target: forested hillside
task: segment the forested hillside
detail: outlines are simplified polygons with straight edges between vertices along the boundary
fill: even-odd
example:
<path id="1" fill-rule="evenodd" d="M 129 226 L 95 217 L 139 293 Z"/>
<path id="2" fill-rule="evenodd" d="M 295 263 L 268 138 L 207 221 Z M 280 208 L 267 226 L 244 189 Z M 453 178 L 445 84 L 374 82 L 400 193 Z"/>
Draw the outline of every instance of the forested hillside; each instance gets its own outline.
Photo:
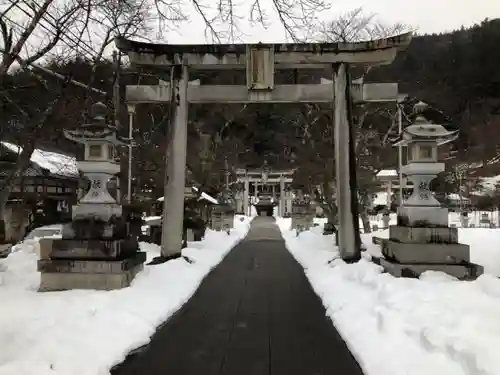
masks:
<path id="1" fill-rule="evenodd" d="M 463 160 L 474 161 L 487 160 L 497 155 L 500 138 L 500 19 L 484 22 L 470 29 L 463 29 L 449 34 L 419 36 L 414 38 L 409 48 L 398 56 L 392 65 L 372 70 L 369 75 L 371 81 L 399 81 L 401 91 L 431 103 L 452 118 L 461 128 L 460 142 L 457 146 Z"/>
<path id="2" fill-rule="evenodd" d="M 462 134 L 456 145 L 459 161 L 473 161 L 490 160 L 498 153 L 500 139 L 500 20 L 492 20 L 467 30 L 463 29 L 449 34 L 416 36 L 406 51 L 400 53 L 393 65 L 371 69 L 365 80 L 376 82 L 400 82 L 400 91 L 412 97 L 429 102 L 461 126 Z M 216 189 L 223 181 L 221 171 L 225 156 L 233 167 L 260 166 L 266 160 L 274 167 L 298 167 L 298 182 L 305 185 L 331 181 L 333 174 L 333 137 L 328 106 L 306 105 L 220 105 L 191 105 L 190 114 L 188 163 L 192 178 L 199 183 Z M 79 148 L 62 137 L 61 128 L 79 126 L 85 119 L 85 109 L 93 101 L 102 100 L 112 107 L 112 89 L 114 73 L 110 62 L 96 67 L 94 79 L 90 79 L 93 69 L 88 61 L 78 61 L 51 63 L 50 68 L 63 74 L 71 72 L 74 79 L 83 82 L 92 81 L 92 86 L 104 91 L 106 95 L 90 93 L 78 86 L 68 86 L 63 102 L 59 103 L 50 120 L 36 140 L 37 145 L 52 146 L 72 152 L 80 152 Z M 138 107 L 135 136 L 138 146 L 134 153 L 135 191 L 152 188 L 154 195 L 162 195 L 165 145 L 165 136 L 169 122 L 167 106 L 143 106 Z M 23 131 L 23 111 L 33 115 L 53 99 L 33 75 L 20 71 L 10 76 L 6 86 L 9 93 L 9 100 L 0 95 L 0 114 L 1 138 L 14 141 L 31 136 Z M 386 134 L 394 119 L 394 108 L 366 107 L 356 112 L 359 163 L 370 177 L 376 169 L 395 166 L 396 151 L 387 142 Z M 125 67 L 120 79 L 122 87 L 126 84 L 158 82 L 159 72 L 135 71 Z M 217 71 L 194 77 L 206 82 L 243 83 L 244 76 L 232 72 L 221 76 Z M 277 80 L 288 83 L 295 79 L 305 82 L 311 79 L 308 73 L 298 78 L 284 71 Z M 47 85 L 61 86 L 61 80 L 37 71 Z M 124 104 L 120 110 L 120 121 L 125 135 L 128 121 L 127 111 Z"/>

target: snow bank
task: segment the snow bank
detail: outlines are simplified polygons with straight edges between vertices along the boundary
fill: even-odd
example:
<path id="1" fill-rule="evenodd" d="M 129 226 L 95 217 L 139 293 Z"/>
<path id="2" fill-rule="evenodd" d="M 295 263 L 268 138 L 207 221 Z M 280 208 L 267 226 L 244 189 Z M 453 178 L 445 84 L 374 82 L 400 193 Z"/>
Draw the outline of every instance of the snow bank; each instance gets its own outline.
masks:
<path id="1" fill-rule="evenodd" d="M 181 258 L 157 266 L 147 266 L 135 279 L 131 287 L 110 292 L 100 291 L 76 290 L 61 292 L 37 293 L 40 277 L 36 269 L 36 241 L 24 245 L 1 262 L 5 271 L 0 273 L 0 375 L 46 375 L 98 375 L 109 374 L 109 369 L 123 360 L 128 352 L 147 343 L 158 325 L 167 319 L 190 298 L 206 275 L 248 231 L 250 219 L 239 216 L 235 218 L 235 228 L 230 233 L 207 231 L 205 241 L 193 243 L 183 251 L 183 255 L 195 262 L 191 264 Z M 160 247 L 153 244 L 141 243 L 142 250 L 147 252 L 148 260 L 160 254 Z"/>
<path id="2" fill-rule="evenodd" d="M 320 227 L 296 236 L 294 232 L 284 230 L 283 235 L 289 250 L 302 266 L 314 290 L 322 300 L 328 314 L 362 367 L 366 375 L 499 375 L 500 359 L 497 352 L 500 345 L 500 280 L 490 275 L 484 275 L 474 282 L 460 282 L 442 273 L 432 272 L 425 273 L 420 279 L 395 278 L 382 272 L 381 267 L 371 263 L 368 255 L 356 264 L 346 264 L 338 258 L 338 251 L 332 244 L 333 236 L 322 236 Z M 476 229 L 478 243 L 487 244 Z M 279 222 L 279 226 L 286 229 L 286 224 Z"/>

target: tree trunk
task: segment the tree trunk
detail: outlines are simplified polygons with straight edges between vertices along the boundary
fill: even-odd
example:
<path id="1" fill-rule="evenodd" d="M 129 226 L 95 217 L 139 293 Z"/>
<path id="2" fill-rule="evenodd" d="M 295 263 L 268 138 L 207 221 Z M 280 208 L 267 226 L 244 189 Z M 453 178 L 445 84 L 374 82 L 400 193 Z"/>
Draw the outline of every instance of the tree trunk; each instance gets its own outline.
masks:
<path id="1" fill-rule="evenodd" d="M 0 184 L 0 243 L 5 242 L 5 211 L 6 205 L 9 199 L 12 189 L 17 177 L 21 175 L 26 170 L 30 163 L 31 157 L 34 150 L 34 146 L 33 142 L 29 142 L 23 149 L 19 155 L 16 163 L 13 168 L 8 175 Z"/>
<path id="2" fill-rule="evenodd" d="M 328 220 L 328 224 L 337 224 L 337 208 L 335 199 L 333 197 L 333 192 L 329 185 L 329 183 L 325 181 L 323 184 L 323 199 L 325 203 L 322 206 Z"/>
<path id="3" fill-rule="evenodd" d="M 368 208 L 370 201 L 368 192 L 362 189 L 359 193 L 359 209 L 360 217 L 362 222 L 364 233 L 371 233 L 371 227 L 369 219 L 368 210 Z"/>
<path id="4" fill-rule="evenodd" d="M 360 217 L 362 222 L 364 233 L 371 233 L 371 227 L 368 213 L 364 209 L 360 210 Z"/>
<path id="5" fill-rule="evenodd" d="M 337 212 L 336 208 L 331 207 L 331 204 L 328 203 L 322 206 L 327 218 L 327 222 L 330 224 L 336 224 L 337 222 Z"/>

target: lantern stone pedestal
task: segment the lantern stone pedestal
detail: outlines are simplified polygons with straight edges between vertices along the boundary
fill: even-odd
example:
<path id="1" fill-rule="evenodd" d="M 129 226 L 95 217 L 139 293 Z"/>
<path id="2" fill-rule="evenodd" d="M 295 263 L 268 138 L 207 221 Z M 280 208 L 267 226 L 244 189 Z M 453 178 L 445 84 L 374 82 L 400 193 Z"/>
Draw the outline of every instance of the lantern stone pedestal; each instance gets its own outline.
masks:
<path id="1" fill-rule="evenodd" d="M 78 168 L 90 181 L 90 188 L 87 193 L 73 209 L 72 222 L 64 225 L 62 238 L 43 242 L 41 258 L 38 262 L 38 270 L 41 274 L 41 283 L 38 291 L 53 291 L 75 289 L 86 289 L 109 290 L 127 287 L 142 268 L 147 255 L 139 250 L 134 220 L 127 220 L 122 213 L 122 208 L 109 193 L 106 186 L 109 179 L 119 171 L 119 164 L 114 161 L 114 146 L 125 143 L 116 137 L 116 129 L 105 122 L 107 108 L 99 102 L 92 107 L 92 123 L 82 126 L 78 129 L 65 131 L 65 136 L 69 139 L 85 145 L 85 160 L 78 163 Z"/>
<path id="2" fill-rule="evenodd" d="M 390 213 L 388 212 L 384 212 L 382 216 L 383 229 L 385 229 L 389 228 L 390 220 Z"/>
<path id="3" fill-rule="evenodd" d="M 217 231 L 225 231 L 230 235 L 230 230 L 234 228 L 234 222 L 236 203 L 232 196 L 231 192 L 228 189 L 220 194 L 217 198 L 219 204 L 212 207 L 210 226 L 211 229 Z"/>
<path id="4" fill-rule="evenodd" d="M 460 213 L 460 219 L 461 227 L 464 228 L 468 228 L 469 226 L 469 219 L 468 212 L 464 211 Z"/>
<path id="5" fill-rule="evenodd" d="M 389 240 L 382 242 L 382 250 L 383 258 L 373 258 L 374 262 L 382 266 L 388 272 L 395 276 L 410 277 L 417 277 L 426 271 L 441 271 L 463 280 L 475 279 L 483 273 L 483 267 L 470 262 L 470 255 L 469 246 L 458 243 L 458 230 L 448 226 L 448 210 L 441 207 L 440 203 L 435 199 L 429 187 L 430 182 L 441 172 L 445 169 L 444 163 L 437 163 L 437 147 L 456 138 L 458 130 L 451 131 L 440 125 L 429 123 L 422 114 L 427 108 L 426 104 L 420 103 L 415 106 L 416 121 L 402 132 L 402 139 L 395 145 L 409 146 L 409 164 L 403 167 L 402 171 L 413 183 L 413 193 L 398 210 L 397 226 L 389 226 Z"/>
<path id="6" fill-rule="evenodd" d="M 217 205 L 212 208 L 210 227 L 212 230 L 219 231 L 225 231 L 229 234 L 231 229 L 234 227 L 234 219 L 235 213 L 234 209 L 229 206 L 223 205 Z"/>
<path id="7" fill-rule="evenodd" d="M 302 231 L 306 231 L 310 229 L 313 225 L 313 220 L 315 216 L 315 208 L 311 205 L 310 201 L 300 196 L 293 201 L 291 212 L 291 229 L 296 231 L 298 236 Z"/>
<path id="8" fill-rule="evenodd" d="M 235 214 L 242 215 L 246 215 L 244 207 L 244 192 L 240 190 L 238 190 L 235 195 Z"/>

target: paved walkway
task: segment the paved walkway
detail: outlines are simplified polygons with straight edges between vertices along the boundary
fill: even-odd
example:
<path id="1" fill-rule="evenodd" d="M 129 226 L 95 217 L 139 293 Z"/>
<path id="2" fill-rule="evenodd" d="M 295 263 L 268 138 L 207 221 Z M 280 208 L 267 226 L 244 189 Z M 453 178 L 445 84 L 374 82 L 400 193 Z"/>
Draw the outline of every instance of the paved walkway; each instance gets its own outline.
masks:
<path id="1" fill-rule="evenodd" d="M 361 370 L 330 321 L 320 301 L 311 288 L 300 266 L 287 251 L 280 233 L 272 218 L 257 217 L 253 222 L 248 236 L 228 254 L 224 260 L 208 275 L 190 301 L 162 327 L 157 332 L 143 352 L 130 357 L 113 371 L 113 375 L 308 375 L 363 375 Z"/>

